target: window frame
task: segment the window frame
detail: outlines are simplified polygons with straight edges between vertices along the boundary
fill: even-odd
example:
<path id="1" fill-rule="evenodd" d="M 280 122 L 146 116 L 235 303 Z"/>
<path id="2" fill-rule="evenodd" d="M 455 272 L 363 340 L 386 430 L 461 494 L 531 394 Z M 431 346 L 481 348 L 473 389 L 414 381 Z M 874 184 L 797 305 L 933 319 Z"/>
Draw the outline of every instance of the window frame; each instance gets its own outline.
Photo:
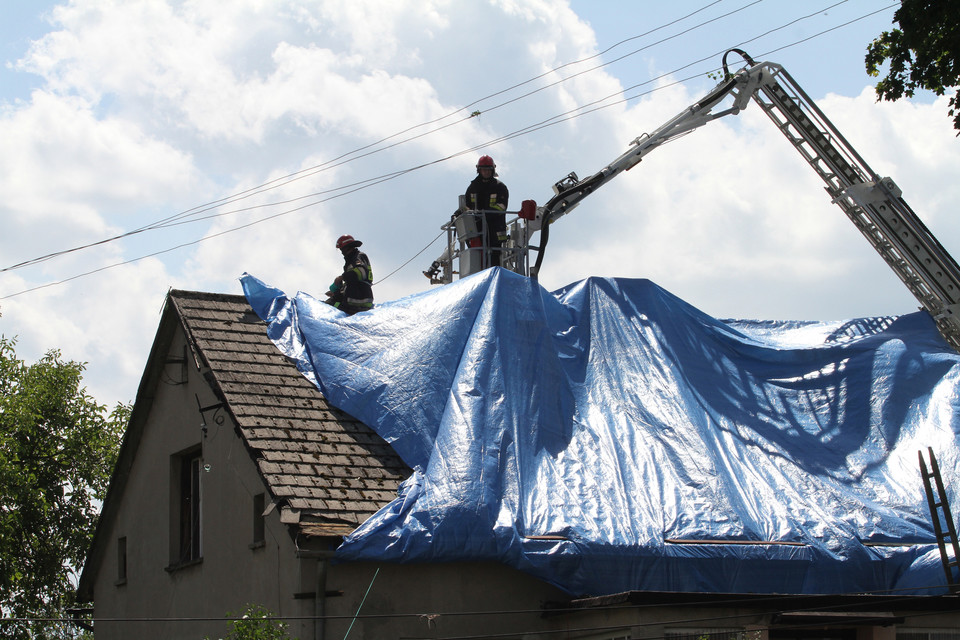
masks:
<path id="1" fill-rule="evenodd" d="M 252 540 L 249 546 L 250 550 L 261 548 L 265 546 L 265 521 L 266 497 L 265 493 L 261 492 L 253 495 L 252 504 Z"/>
<path id="2" fill-rule="evenodd" d="M 203 558 L 203 475 L 202 449 L 199 444 L 171 456 L 170 509 L 170 564 L 167 569 L 172 570 L 199 563 Z"/>
<path id="3" fill-rule="evenodd" d="M 117 538 L 117 577 L 114 583 L 115 586 L 121 586 L 127 583 L 128 558 L 127 551 L 127 536 L 121 536 Z"/>

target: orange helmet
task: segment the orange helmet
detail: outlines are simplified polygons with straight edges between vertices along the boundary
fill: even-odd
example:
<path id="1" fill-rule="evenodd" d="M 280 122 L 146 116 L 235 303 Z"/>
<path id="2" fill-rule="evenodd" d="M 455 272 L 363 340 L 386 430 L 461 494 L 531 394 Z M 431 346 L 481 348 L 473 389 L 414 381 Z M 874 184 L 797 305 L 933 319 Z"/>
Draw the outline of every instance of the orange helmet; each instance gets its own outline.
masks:
<path id="1" fill-rule="evenodd" d="M 361 246 L 362 242 L 354 239 L 352 235 L 343 235 L 338 238 L 336 244 L 336 248 L 340 250 L 347 248 L 352 248 Z"/>

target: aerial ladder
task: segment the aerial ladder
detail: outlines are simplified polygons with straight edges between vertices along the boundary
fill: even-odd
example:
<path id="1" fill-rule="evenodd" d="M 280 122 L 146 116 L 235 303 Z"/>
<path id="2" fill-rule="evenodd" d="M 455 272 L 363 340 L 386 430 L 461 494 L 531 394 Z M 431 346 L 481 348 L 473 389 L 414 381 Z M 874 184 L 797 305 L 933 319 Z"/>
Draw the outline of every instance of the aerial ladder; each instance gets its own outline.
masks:
<path id="1" fill-rule="evenodd" d="M 578 206 L 582 200 L 613 178 L 637 165 L 653 150 L 716 119 L 740 113 L 753 100 L 825 183 L 825 189 L 832 202 L 838 205 L 937 323 L 938 330 L 952 347 L 960 352 L 960 267 L 903 199 L 901 191 L 892 179 L 875 173 L 784 68 L 772 62 L 756 62 L 740 49 L 732 49 L 722 56 L 723 79 L 711 92 L 650 133 L 643 134 L 631 142 L 629 149 L 594 175 L 581 180 L 572 172 L 553 186 L 554 195 L 539 208 L 528 201 L 514 219 L 508 221 L 508 239 L 503 248 L 476 247 L 465 239 L 476 228 L 482 212 L 468 212 L 462 205 L 444 227 L 448 236 L 447 248 L 425 274 L 435 283 L 450 283 L 455 272 L 462 278 L 479 270 L 482 263 L 475 256 L 478 251 L 501 250 L 503 267 L 536 279 L 541 269 L 552 224 Z M 730 73 L 726 59 L 731 52 L 740 56 L 747 64 L 736 73 Z M 529 239 L 539 231 L 539 245 L 532 245 Z M 457 260 L 460 268 L 454 272 L 453 261 Z M 537 254 L 531 265 L 531 253 Z"/>

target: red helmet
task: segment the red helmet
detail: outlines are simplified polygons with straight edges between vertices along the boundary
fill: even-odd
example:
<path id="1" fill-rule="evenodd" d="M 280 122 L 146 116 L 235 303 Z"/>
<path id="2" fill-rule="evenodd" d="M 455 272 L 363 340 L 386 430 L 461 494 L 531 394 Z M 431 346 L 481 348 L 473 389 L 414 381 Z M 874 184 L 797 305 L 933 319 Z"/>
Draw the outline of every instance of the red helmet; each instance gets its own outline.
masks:
<path id="1" fill-rule="evenodd" d="M 336 249 L 342 250 L 348 248 L 358 247 L 362 245 L 362 242 L 354 239 L 352 235 L 343 235 L 338 238 L 336 245 Z"/>
<path id="2" fill-rule="evenodd" d="M 488 155 L 485 155 L 480 157 L 477 163 L 476 167 L 478 170 L 482 167 L 496 168 L 495 162 L 492 157 Z"/>

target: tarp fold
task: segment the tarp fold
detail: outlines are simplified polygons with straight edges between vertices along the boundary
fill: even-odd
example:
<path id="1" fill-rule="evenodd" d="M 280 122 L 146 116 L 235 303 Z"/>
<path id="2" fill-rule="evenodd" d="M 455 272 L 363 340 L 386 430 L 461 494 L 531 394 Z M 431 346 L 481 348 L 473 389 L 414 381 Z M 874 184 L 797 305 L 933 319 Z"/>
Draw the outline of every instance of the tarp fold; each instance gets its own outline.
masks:
<path id="1" fill-rule="evenodd" d="M 576 595 L 600 595 L 631 590 L 761 593 L 942 592 L 944 579 L 918 468 L 918 451 L 934 448 L 953 501 L 958 480 L 958 355 L 943 341 L 927 313 L 839 322 L 720 321 L 700 311 L 647 280 L 591 278 L 550 293 L 531 280 L 498 268 L 349 317 L 302 292 L 292 298 L 246 274 L 240 279 L 251 306 L 268 324 L 268 335 L 334 405 L 363 421 L 383 437 L 414 471 L 395 499 L 343 541 L 338 559 L 407 562 L 493 560 L 521 569 Z"/>

